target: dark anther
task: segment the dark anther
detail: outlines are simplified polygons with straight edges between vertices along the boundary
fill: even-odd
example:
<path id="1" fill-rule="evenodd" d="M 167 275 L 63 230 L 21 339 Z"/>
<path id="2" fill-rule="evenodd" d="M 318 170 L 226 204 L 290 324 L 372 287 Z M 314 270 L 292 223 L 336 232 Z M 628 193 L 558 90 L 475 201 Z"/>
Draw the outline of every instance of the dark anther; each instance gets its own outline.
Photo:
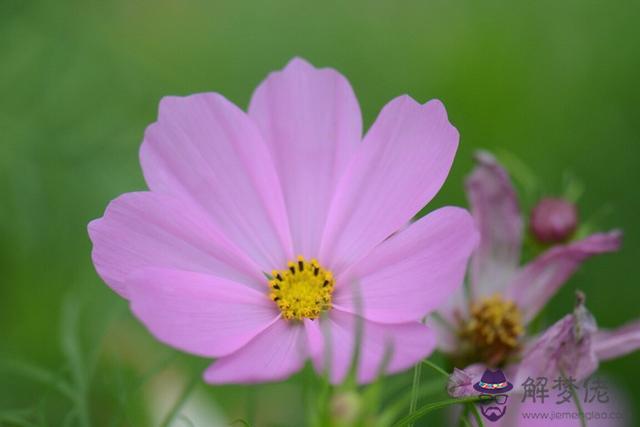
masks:
<path id="1" fill-rule="evenodd" d="M 314 270 L 314 275 L 317 276 L 318 276 L 319 272 L 319 268 L 317 267 L 315 267 Z"/>
<path id="2" fill-rule="evenodd" d="M 295 274 L 295 269 L 292 265 L 290 268 L 289 266 L 289 270 L 290 270 L 292 274 Z"/>
<path id="3" fill-rule="evenodd" d="M 324 287 L 328 286 L 329 282 L 328 280 L 325 280 L 323 284 L 323 288 Z"/>
<path id="4" fill-rule="evenodd" d="M 281 281 L 282 283 L 283 279 L 282 277 L 279 272 L 276 276 L 277 280 Z"/>
<path id="5" fill-rule="evenodd" d="M 278 284 L 274 284 L 273 286 L 273 290 L 274 289 L 280 290 L 280 288 Z"/>
<path id="6" fill-rule="evenodd" d="M 298 261 L 299 270 L 302 272 L 304 267 L 304 265 L 303 261 Z"/>

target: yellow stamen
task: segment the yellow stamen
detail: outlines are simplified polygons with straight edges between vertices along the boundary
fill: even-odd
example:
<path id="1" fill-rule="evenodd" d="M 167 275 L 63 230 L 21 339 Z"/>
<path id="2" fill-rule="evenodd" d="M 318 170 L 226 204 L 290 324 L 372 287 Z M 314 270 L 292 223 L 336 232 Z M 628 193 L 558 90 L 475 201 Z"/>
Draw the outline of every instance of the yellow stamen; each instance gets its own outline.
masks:
<path id="1" fill-rule="evenodd" d="M 460 336 L 471 344 L 472 352 L 483 361 L 492 365 L 497 365 L 503 362 L 519 345 L 518 339 L 524 332 L 519 308 L 510 300 L 506 300 L 499 294 L 495 294 L 490 297 L 481 299 L 470 306 L 470 318 L 462 326 Z"/>
<path id="2" fill-rule="evenodd" d="M 321 267 L 316 259 L 312 259 L 309 263 L 300 255 L 295 262 L 289 262 L 285 270 L 272 270 L 272 278 L 269 282 L 270 292 L 269 296 L 277 305 L 281 311 L 284 318 L 301 320 L 305 318 L 314 319 L 318 318 L 322 312 L 332 307 L 332 297 L 335 281 L 331 272 Z"/>

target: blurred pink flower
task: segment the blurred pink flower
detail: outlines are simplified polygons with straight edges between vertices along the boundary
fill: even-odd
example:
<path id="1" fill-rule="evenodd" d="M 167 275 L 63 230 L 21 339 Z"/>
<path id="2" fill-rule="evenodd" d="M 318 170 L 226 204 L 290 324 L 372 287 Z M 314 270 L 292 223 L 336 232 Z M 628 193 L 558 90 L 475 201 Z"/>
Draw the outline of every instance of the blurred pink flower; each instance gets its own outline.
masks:
<path id="1" fill-rule="evenodd" d="M 444 107 L 437 99 L 422 105 L 405 95 L 387 104 L 363 139 L 360 108 L 348 81 L 334 69 L 317 69 L 301 59 L 294 59 L 281 71 L 271 73 L 253 94 L 247 114 L 216 92 L 161 99 L 158 120 L 147 128 L 140 152 L 143 174 L 151 191 L 124 194 L 110 203 L 103 217 L 89 224 L 95 268 L 107 284 L 130 303 L 132 311 L 160 341 L 184 351 L 217 359 L 203 375 L 210 383 L 239 383 L 281 380 L 298 371 L 309 357 L 319 372 L 328 366 L 333 383 L 345 379 L 355 346 L 357 316 L 362 315 L 362 349 L 356 376 L 361 383 L 375 378 L 388 348 L 392 351 L 386 372 L 403 371 L 431 353 L 435 345 L 435 333 L 419 321 L 439 306 L 461 285 L 468 258 L 478 239 L 472 218 L 463 208 L 442 207 L 397 233 L 439 191 L 451 167 L 458 142 L 458 133 L 448 120 Z"/>
<path id="2" fill-rule="evenodd" d="M 507 173 L 489 153 L 481 152 L 476 156 L 477 166 L 467 181 L 467 190 L 473 215 L 480 232 L 480 245 L 471 257 L 468 292 L 461 288 L 448 302 L 445 308 L 440 308 L 431 324 L 438 332 L 438 347 L 451 356 L 460 368 L 472 363 L 483 363 L 491 367 L 503 366 L 518 358 L 521 350 L 527 341 L 525 333 L 527 325 L 580 265 L 585 260 L 594 255 L 617 250 L 620 244 L 621 232 L 597 233 L 575 242 L 554 246 L 526 265 L 519 267 L 523 235 L 523 222 L 515 193 Z"/>
<path id="3" fill-rule="evenodd" d="M 449 302 L 447 308 L 439 311 L 431 323 L 439 335 L 438 345 L 458 366 L 467 367 L 462 370 L 456 368 L 450 378 L 449 393 L 456 397 L 478 394 L 467 386 L 478 381 L 485 367 L 501 366 L 516 388 L 514 394 L 522 393 L 521 386 L 527 377 L 541 377 L 553 378 L 562 374 L 581 380 L 595 372 L 600 362 L 627 354 L 640 348 L 640 319 L 616 330 L 599 330 L 593 317 L 584 304 L 584 297 L 581 293 L 574 312 L 562 318 L 539 336 L 527 336 L 525 327 L 586 258 L 600 253 L 618 250 L 621 232 L 597 233 L 579 241 L 553 247 L 524 267 L 518 267 L 522 242 L 522 222 L 514 191 L 506 172 L 489 153 L 480 153 L 477 158 L 478 166 L 467 182 L 473 213 L 481 233 L 479 249 L 472 255 L 469 293 L 457 292 Z M 530 420 L 512 418 L 506 425 L 540 425 Z M 508 412 L 519 414 L 510 407 Z"/>

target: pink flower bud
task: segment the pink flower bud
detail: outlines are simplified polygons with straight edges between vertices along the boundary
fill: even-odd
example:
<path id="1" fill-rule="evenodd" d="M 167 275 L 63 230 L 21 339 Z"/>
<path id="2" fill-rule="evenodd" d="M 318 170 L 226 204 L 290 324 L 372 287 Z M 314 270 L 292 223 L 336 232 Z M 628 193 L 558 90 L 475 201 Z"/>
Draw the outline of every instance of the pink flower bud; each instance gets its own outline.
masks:
<path id="1" fill-rule="evenodd" d="M 542 243 L 560 243 L 569 239 L 576 229 L 578 224 L 578 214 L 575 205 L 561 198 L 544 198 L 537 203 L 532 212 L 530 220 L 530 229 L 535 238 Z"/>

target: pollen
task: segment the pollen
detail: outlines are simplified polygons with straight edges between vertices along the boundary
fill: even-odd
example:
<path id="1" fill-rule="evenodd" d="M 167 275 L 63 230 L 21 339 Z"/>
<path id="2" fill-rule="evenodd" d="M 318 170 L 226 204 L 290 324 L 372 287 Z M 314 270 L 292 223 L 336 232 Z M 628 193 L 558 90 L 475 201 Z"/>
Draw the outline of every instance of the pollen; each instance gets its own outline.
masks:
<path id="1" fill-rule="evenodd" d="M 490 297 L 481 299 L 470 306 L 470 318 L 464 323 L 460 332 L 461 337 L 469 343 L 472 351 L 476 356 L 490 365 L 500 365 L 519 345 L 519 338 L 524 332 L 520 310 L 513 301 L 504 299 L 500 294 L 495 294 Z"/>
<path id="2" fill-rule="evenodd" d="M 269 283 L 270 290 L 269 297 L 276 303 L 285 319 L 292 319 L 301 320 L 305 318 L 312 319 L 318 318 L 323 311 L 329 310 L 332 306 L 332 296 L 335 280 L 331 272 L 320 266 L 317 260 L 308 261 L 300 255 L 295 262 L 289 262 L 287 270 L 272 270 L 272 277 Z"/>

